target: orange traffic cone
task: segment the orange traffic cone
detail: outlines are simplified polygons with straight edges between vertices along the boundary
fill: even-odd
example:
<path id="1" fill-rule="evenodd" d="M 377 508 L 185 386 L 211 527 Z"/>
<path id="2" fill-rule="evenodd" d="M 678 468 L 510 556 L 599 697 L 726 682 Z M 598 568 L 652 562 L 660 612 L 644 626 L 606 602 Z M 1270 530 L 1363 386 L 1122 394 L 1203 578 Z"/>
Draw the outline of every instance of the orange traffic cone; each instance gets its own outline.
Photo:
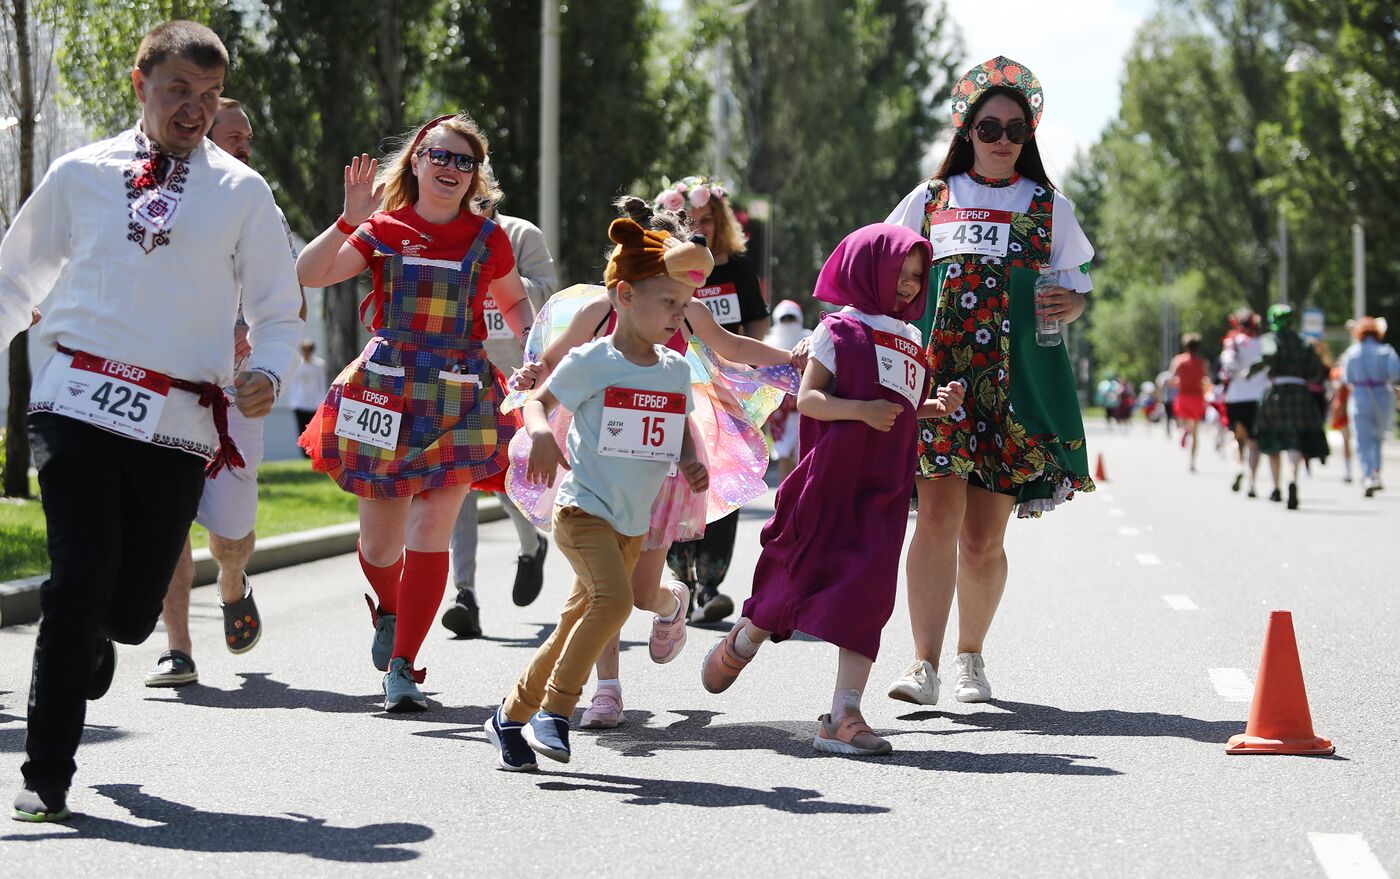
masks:
<path id="1" fill-rule="evenodd" d="M 1094 474 L 1094 478 L 1096 482 L 1108 482 L 1105 471 L 1103 453 L 1099 452 L 1096 459 L 1096 464 Z"/>
<path id="2" fill-rule="evenodd" d="M 1262 753 L 1308 755 L 1331 755 L 1335 750 L 1331 741 L 1314 734 L 1290 611 L 1272 611 L 1258 673 L 1251 710 L 1245 733 L 1231 738 L 1227 744 L 1227 754 L 1253 754 Z"/>

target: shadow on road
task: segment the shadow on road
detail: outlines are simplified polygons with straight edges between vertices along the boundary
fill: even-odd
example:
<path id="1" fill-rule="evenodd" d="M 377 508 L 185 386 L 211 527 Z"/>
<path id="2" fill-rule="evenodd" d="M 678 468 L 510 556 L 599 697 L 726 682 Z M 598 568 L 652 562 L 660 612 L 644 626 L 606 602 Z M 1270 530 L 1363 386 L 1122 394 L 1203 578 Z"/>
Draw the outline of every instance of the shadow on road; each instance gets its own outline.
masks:
<path id="1" fill-rule="evenodd" d="M 574 781 L 543 781 L 537 786 L 543 791 L 588 791 L 623 796 L 622 804 L 643 806 L 669 804 L 713 808 L 748 806 L 760 806 L 778 811 L 800 814 L 874 814 L 890 812 L 889 807 L 824 801 L 819 791 L 786 787 L 763 789 L 704 782 L 633 778 L 609 775 L 571 773 L 566 777 L 592 783 L 581 783 Z"/>
<path id="2" fill-rule="evenodd" d="M 26 725 L 26 717 L 22 714 L 10 714 L 0 710 L 0 753 L 23 753 L 25 749 Z M 83 745 L 102 744 L 123 738 L 127 735 L 115 726 L 85 725 L 81 741 Z M 0 691 L 0 697 L 12 695 L 11 691 Z M 0 709 L 6 707 L 0 699 Z"/>
<path id="3" fill-rule="evenodd" d="M 1222 744 L 1231 736 L 1244 730 L 1243 721 L 1207 721 L 1180 715 L 1151 712 L 1135 712 L 1112 709 L 1072 711 L 1050 706 L 993 699 L 987 704 L 1005 710 L 1001 712 L 981 711 L 969 713 L 955 713 L 940 711 L 917 711 L 899 716 L 900 721 L 945 720 L 961 728 L 919 731 L 926 734 L 955 734 L 981 730 L 1024 733 L 1048 736 L 1173 737 L 1213 744 Z"/>
<path id="4" fill-rule="evenodd" d="M 427 841 L 434 833 L 428 826 L 404 822 L 374 824 L 361 827 L 336 827 L 319 818 L 291 813 L 281 817 L 205 811 L 144 793 L 138 784 L 105 784 L 92 788 L 143 822 L 155 822 L 152 826 L 77 814 L 64 830 L 37 834 L 12 834 L 0 840 L 18 842 L 101 839 L 155 848 L 197 852 L 226 853 L 259 852 L 301 854 L 328 861 L 371 863 L 405 862 L 420 857 L 418 852 L 401 846 Z"/>
<path id="5" fill-rule="evenodd" d="M 557 628 L 557 623 L 534 623 L 538 630 L 535 635 L 523 638 L 514 638 L 484 635 L 478 638 L 467 638 L 455 637 L 448 640 L 455 642 L 480 641 L 498 644 L 508 647 L 529 649 L 533 650 L 539 648 Z M 619 648 L 621 652 L 625 652 L 633 648 L 645 646 L 647 642 L 621 640 Z"/>
<path id="6" fill-rule="evenodd" d="M 815 721 L 782 721 L 714 725 L 712 721 L 723 713 L 711 711 L 682 710 L 670 712 L 683 718 L 667 726 L 652 726 L 647 723 L 653 715 L 649 712 L 627 712 L 627 725 L 597 735 L 598 743 L 626 757 L 651 757 L 666 751 L 743 751 L 768 750 L 788 757 L 823 759 L 813 751 L 812 738 L 815 733 Z M 1104 776 L 1122 774 L 1112 768 L 1076 762 L 1097 759 L 1087 755 L 1020 753 L 980 753 L 940 750 L 923 751 L 906 749 L 897 745 L 893 754 L 869 759 L 882 766 L 901 766 L 916 769 L 985 774 L 1029 773 L 1034 774 Z M 921 730 L 881 732 L 887 737 L 926 734 Z"/>

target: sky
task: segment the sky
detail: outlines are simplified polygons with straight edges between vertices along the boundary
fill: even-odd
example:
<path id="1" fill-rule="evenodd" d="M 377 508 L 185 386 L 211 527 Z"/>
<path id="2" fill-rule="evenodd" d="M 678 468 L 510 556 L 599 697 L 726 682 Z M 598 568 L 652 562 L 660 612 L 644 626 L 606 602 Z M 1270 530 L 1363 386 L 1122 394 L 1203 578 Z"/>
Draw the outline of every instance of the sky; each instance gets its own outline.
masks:
<path id="1" fill-rule="evenodd" d="M 963 34 L 964 69 L 1001 54 L 1020 62 L 1038 76 L 1045 93 L 1045 109 L 1037 134 L 1043 160 L 1053 180 L 1060 183 L 1073 163 L 1076 150 L 1093 144 L 1104 127 L 1117 115 L 1123 62 L 1136 30 L 1155 10 L 1156 0 L 992 0 L 947 0 L 948 10 Z M 940 160 L 946 149 L 946 141 L 932 151 Z"/>

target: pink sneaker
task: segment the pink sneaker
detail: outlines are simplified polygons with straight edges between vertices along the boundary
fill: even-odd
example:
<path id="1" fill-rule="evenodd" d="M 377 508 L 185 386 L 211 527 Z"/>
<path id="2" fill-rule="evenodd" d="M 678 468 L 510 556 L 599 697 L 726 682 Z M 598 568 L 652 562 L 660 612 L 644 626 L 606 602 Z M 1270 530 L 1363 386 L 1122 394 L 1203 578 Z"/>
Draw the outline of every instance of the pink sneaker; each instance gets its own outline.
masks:
<path id="1" fill-rule="evenodd" d="M 620 726 L 624 721 L 623 706 L 620 689 L 610 686 L 600 686 L 593 695 L 590 706 L 583 714 L 579 724 L 581 729 L 608 729 Z"/>
<path id="2" fill-rule="evenodd" d="M 678 655 L 685 644 L 687 635 L 685 610 L 689 600 L 688 589 L 682 582 L 672 580 L 661 584 L 661 588 L 670 592 L 678 603 L 678 609 L 673 620 L 669 622 L 663 622 L 659 616 L 654 616 L 648 645 L 649 655 L 653 662 L 660 664 L 668 663 Z"/>
<path id="3" fill-rule="evenodd" d="M 722 693 L 730 687 L 745 667 L 752 661 L 752 657 L 744 657 L 736 650 L 735 641 L 739 632 L 748 622 L 746 618 L 741 617 L 727 635 L 708 652 L 702 666 L 702 684 L 707 691 L 715 694 Z"/>

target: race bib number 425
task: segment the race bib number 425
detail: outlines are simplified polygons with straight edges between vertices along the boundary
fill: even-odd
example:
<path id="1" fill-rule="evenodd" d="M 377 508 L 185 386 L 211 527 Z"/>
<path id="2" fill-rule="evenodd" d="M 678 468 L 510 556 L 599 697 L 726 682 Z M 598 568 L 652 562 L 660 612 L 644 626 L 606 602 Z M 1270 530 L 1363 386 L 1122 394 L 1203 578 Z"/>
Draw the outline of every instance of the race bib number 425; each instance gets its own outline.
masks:
<path id="1" fill-rule="evenodd" d="M 921 404 L 926 371 L 923 353 L 914 343 L 898 335 L 872 330 L 872 337 L 875 345 L 879 381 L 882 386 L 897 391 L 917 407 Z"/>
<path id="2" fill-rule="evenodd" d="M 602 455 L 674 462 L 679 461 L 686 422 L 686 399 L 685 394 L 614 387 L 606 388 L 598 451 Z"/>
<path id="3" fill-rule="evenodd" d="M 170 377 L 133 365 L 80 353 L 74 355 L 55 404 L 55 411 L 129 437 L 148 442 L 153 439 L 158 421 L 170 389 Z"/>
<path id="4" fill-rule="evenodd" d="M 338 436 L 392 451 L 397 447 L 402 414 L 402 401 L 398 397 L 366 388 L 348 384 L 343 387 L 335 431 Z"/>
<path id="5" fill-rule="evenodd" d="M 717 323 L 725 325 L 740 323 L 741 317 L 736 284 L 726 282 L 697 289 L 694 296 L 709 308 Z"/>
<path id="6" fill-rule="evenodd" d="M 929 241 L 932 245 L 934 260 L 958 254 L 973 254 L 1004 257 L 1008 251 L 1012 213 L 1007 211 L 968 209 L 946 209 L 933 214 L 930 221 Z"/>

